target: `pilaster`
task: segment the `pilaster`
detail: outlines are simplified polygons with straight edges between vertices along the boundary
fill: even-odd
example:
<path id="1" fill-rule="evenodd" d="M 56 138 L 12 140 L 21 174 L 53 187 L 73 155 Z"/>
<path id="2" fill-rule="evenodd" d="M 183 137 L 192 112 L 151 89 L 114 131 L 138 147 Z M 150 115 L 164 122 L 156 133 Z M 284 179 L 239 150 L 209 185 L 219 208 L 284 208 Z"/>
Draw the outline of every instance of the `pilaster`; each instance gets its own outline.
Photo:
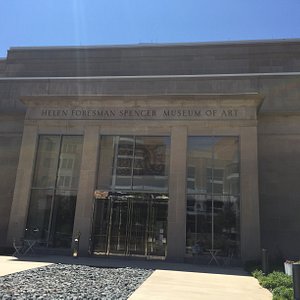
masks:
<path id="1" fill-rule="evenodd" d="M 168 217 L 168 228 L 167 251 L 167 260 L 184 260 L 186 241 L 186 168 L 187 146 L 187 128 L 178 126 L 179 127 L 172 127 L 171 132 L 171 143 L 170 162 L 169 185 L 169 194 Z"/>

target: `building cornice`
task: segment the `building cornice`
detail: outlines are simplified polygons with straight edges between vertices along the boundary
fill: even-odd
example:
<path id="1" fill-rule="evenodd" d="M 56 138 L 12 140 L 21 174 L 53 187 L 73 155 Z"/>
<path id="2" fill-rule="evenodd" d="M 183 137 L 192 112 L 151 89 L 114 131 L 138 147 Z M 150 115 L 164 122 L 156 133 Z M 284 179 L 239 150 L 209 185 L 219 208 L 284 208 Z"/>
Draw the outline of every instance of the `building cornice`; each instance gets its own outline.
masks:
<path id="1" fill-rule="evenodd" d="M 300 72 L 279 72 L 277 73 L 246 73 L 224 74 L 207 74 L 185 75 L 152 75 L 124 76 L 90 76 L 68 77 L 0 77 L 0 81 L 25 81 L 34 80 L 38 81 L 49 80 L 105 80 L 140 79 L 184 79 L 219 78 L 229 78 L 244 77 L 242 78 L 249 77 L 271 77 L 294 76 L 300 76 Z"/>
<path id="2" fill-rule="evenodd" d="M 209 41 L 199 42 L 165 43 L 150 43 L 128 44 L 122 44 L 92 45 L 80 46 L 76 45 L 66 46 L 40 46 L 10 47 L 9 51 L 33 51 L 31 50 L 37 51 L 54 50 L 52 51 L 63 50 L 84 50 L 103 49 L 107 49 L 111 48 L 115 49 L 130 48 L 158 48 L 181 47 L 190 47 L 223 46 L 246 46 L 250 45 L 279 44 L 300 43 L 300 38 L 288 38 L 286 39 L 268 39 L 246 40 L 222 41 Z"/>

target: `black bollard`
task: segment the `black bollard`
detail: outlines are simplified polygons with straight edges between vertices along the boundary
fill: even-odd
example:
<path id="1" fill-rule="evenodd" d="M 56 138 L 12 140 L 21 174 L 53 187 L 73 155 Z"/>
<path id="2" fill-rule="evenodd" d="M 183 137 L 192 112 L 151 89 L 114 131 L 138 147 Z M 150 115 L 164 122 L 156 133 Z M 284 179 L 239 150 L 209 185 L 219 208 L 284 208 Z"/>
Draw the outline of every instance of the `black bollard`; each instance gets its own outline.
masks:
<path id="1" fill-rule="evenodd" d="M 266 249 L 262 249 L 262 270 L 265 275 L 267 275 L 269 272 L 269 265 L 268 250 Z"/>
<path id="2" fill-rule="evenodd" d="M 73 258 L 77 258 L 79 254 L 79 246 L 80 236 L 80 232 L 78 232 L 74 240 L 74 242 L 72 254 Z"/>
<path id="3" fill-rule="evenodd" d="M 293 266 L 293 281 L 294 299 L 296 300 L 300 300 L 300 263 L 294 263 Z"/>

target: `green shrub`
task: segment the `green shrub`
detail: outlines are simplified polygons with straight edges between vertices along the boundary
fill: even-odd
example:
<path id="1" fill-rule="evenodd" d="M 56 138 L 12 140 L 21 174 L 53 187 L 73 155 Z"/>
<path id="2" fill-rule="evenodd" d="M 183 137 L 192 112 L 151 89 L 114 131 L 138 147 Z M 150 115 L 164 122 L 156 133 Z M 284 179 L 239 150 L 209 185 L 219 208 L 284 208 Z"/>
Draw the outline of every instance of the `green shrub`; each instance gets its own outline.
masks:
<path id="1" fill-rule="evenodd" d="M 273 300 L 293 300 L 294 298 L 293 289 L 291 288 L 281 287 L 277 287 L 272 291 L 273 293 Z"/>
<path id="2" fill-rule="evenodd" d="M 293 286 L 292 277 L 280 272 L 275 271 L 269 274 L 269 275 L 258 278 L 260 284 L 264 287 L 272 291 L 276 288 L 279 287 L 292 288 Z"/>
<path id="3" fill-rule="evenodd" d="M 293 286 L 292 277 L 287 275 L 282 272 L 275 271 L 267 275 L 263 275 L 265 274 L 260 270 L 257 269 L 252 272 L 252 276 L 256 278 L 259 282 L 261 286 L 268 289 L 272 292 L 273 296 L 273 300 L 293 300 Z"/>
<path id="4" fill-rule="evenodd" d="M 252 276 L 259 280 L 261 278 L 264 276 L 263 272 L 260 270 L 256 269 L 251 273 L 252 275 Z"/>

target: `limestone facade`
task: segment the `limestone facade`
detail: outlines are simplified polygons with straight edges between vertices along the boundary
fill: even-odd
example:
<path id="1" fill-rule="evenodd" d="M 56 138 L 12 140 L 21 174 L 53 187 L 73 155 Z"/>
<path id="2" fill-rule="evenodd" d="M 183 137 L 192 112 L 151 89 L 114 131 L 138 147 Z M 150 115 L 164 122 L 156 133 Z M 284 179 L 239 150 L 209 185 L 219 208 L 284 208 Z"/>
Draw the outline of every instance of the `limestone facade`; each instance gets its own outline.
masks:
<path id="1" fill-rule="evenodd" d="M 269 249 L 273 256 L 295 257 L 299 254 L 300 243 L 298 239 L 300 228 L 298 220 L 300 186 L 296 183 L 299 176 L 300 134 L 300 41 L 294 40 L 224 43 L 99 47 L 15 48 L 9 49 L 7 58 L 0 61 L 0 158 L 1 164 L 0 203 L 0 247 L 9 247 L 13 239 L 23 237 L 26 227 L 39 135 L 83 135 L 83 143 L 73 233 L 81 232 L 80 252 L 88 255 L 94 206 L 94 192 L 96 188 L 101 135 L 128 136 L 167 136 L 171 140 L 168 185 L 168 237 L 166 258 L 172 260 L 184 260 L 186 243 L 187 141 L 190 136 L 234 136 L 239 138 L 240 165 L 240 248 L 242 261 L 259 258 L 261 247 Z"/>

